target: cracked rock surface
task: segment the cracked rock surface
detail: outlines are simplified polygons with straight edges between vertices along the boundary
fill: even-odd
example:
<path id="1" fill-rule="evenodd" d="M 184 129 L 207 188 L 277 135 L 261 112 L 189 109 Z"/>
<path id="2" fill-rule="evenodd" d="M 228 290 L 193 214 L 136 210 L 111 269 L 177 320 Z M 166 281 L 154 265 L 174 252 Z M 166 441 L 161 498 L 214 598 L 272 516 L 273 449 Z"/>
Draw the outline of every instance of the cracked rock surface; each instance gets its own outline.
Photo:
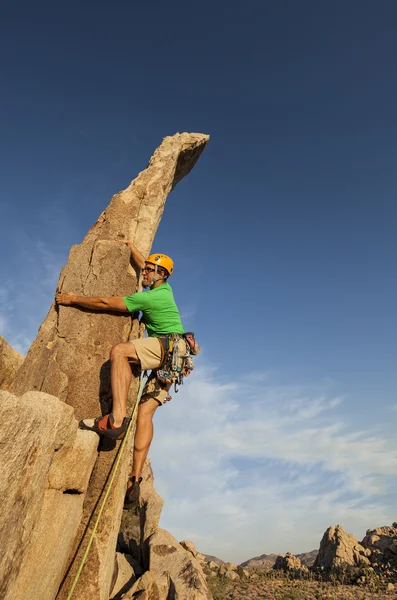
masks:
<path id="1" fill-rule="evenodd" d="M 45 393 L 28 392 L 19 398 L 5 391 L 0 391 L 0 451 L 1 463 L 0 496 L 2 503 L 0 522 L 0 544 L 2 551 L 0 562 L 0 597 L 15 600 L 24 600 L 29 597 L 44 600 L 52 600 L 56 595 L 82 515 L 84 496 L 86 492 L 90 475 L 97 456 L 97 437 L 95 433 L 78 430 L 78 423 L 73 414 L 73 409 L 56 398 Z"/>

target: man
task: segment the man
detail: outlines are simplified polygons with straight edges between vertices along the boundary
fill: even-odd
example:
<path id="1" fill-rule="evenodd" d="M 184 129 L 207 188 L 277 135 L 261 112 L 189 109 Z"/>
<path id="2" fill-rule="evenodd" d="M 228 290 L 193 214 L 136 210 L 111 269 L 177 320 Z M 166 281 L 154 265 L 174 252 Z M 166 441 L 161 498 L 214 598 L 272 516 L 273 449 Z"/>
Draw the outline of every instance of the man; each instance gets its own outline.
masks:
<path id="1" fill-rule="evenodd" d="M 164 349 L 161 337 L 172 333 L 181 335 L 181 339 L 177 342 L 180 355 L 186 355 L 186 344 L 182 336 L 184 331 L 178 309 L 175 303 L 172 290 L 167 282 L 168 278 L 173 272 L 173 260 L 164 254 L 152 254 L 146 259 L 131 241 L 127 241 L 132 256 L 132 260 L 142 272 L 142 285 L 150 290 L 123 297 L 82 297 L 70 292 L 56 294 L 56 302 L 61 305 L 82 307 L 91 310 L 130 312 L 142 311 L 142 319 L 145 324 L 149 337 L 118 344 L 112 348 L 110 356 L 111 364 L 111 383 L 113 402 L 112 413 L 95 419 L 83 419 L 82 426 L 103 436 L 122 440 L 128 427 L 130 419 L 126 417 L 128 392 L 132 377 L 130 362 L 136 364 L 143 370 L 153 370 L 143 391 L 138 410 L 134 443 L 133 466 L 126 493 L 125 508 L 137 507 L 139 500 L 139 486 L 143 467 L 153 436 L 153 416 L 157 408 L 166 402 L 171 384 L 158 381 L 156 377 L 156 371 L 164 362 Z"/>

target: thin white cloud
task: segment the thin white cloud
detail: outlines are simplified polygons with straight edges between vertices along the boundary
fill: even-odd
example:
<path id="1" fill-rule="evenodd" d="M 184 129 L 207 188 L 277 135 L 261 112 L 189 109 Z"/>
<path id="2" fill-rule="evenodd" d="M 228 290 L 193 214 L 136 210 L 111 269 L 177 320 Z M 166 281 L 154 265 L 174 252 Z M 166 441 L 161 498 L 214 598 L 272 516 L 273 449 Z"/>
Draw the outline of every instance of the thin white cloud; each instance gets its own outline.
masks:
<path id="1" fill-rule="evenodd" d="M 178 537 L 192 539 L 202 551 L 239 562 L 257 554 L 291 550 L 297 552 L 317 548 L 324 531 L 331 524 L 341 523 L 347 530 L 362 537 L 367 527 L 385 524 L 394 519 L 385 495 L 391 482 L 396 483 L 397 463 L 397 441 L 366 431 L 358 431 L 343 418 L 343 398 L 333 395 L 322 386 L 296 386 L 272 385 L 266 381 L 247 382 L 243 374 L 238 382 L 226 383 L 220 380 L 216 370 L 200 364 L 179 395 L 157 412 L 155 441 L 151 453 L 157 490 L 165 499 L 162 524 Z"/>

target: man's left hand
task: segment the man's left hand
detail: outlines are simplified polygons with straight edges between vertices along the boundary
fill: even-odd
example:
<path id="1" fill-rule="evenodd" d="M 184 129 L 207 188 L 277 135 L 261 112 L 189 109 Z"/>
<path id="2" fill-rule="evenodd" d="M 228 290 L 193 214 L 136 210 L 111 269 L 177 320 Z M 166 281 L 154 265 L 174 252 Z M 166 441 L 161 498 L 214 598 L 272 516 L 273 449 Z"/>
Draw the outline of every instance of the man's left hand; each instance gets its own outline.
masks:
<path id="1" fill-rule="evenodd" d="M 75 294 L 72 292 L 66 292 L 62 293 L 57 293 L 55 297 L 55 300 L 57 304 L 62 305 L 72 305 L 75 297 Z"/>

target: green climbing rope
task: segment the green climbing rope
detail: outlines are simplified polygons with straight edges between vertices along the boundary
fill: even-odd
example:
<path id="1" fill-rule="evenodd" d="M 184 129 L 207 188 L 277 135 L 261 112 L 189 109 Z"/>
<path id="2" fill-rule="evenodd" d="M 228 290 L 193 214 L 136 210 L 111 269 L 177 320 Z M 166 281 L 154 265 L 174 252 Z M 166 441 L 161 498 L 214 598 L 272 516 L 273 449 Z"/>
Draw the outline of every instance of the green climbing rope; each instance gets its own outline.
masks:
<path id="1" fill-rule="evenodd" d="M 128 435 L 133 424 L 134 418 L 147 377 L 148 376 L 143 376 L 141 381 L 136 402 L 131 416 L 131 420 L 121 444 L 109 483 L 98 513 L 96 520 L 85 551 L 78 569 L 67 597 L 67 600 L 71 599 L 85 564 L 97 530 L 103 511 L 115 478 Z"/>

